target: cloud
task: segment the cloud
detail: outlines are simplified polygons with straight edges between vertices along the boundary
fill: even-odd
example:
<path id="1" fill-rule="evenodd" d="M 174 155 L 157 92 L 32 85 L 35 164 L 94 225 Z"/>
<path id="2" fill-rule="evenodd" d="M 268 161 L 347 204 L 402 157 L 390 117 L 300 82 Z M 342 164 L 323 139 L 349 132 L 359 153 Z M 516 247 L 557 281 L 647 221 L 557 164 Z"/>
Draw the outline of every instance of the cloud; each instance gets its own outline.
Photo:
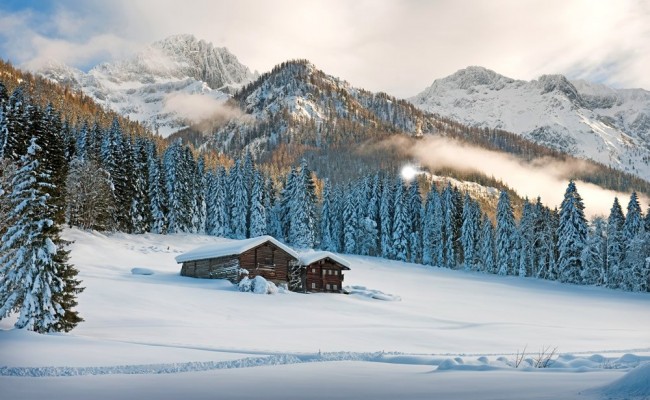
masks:
<path id="1" fill-rule="evenodd" d="M 583 0 L 504 0 L 465 2 L 442 0 L 433 2 L 374 0 L 355 1 L 341 0 L 314 0 L 307 2 L 280 0 L 269 2 L 250 0 L 196 0 L 188 2 L 161 0 L 154 3 L 146 0 L 116 0 L 108 2 L 90 2 L 79 0 L 60 0 L 53 12 L 40 11 L 36 8 L 7 12 L 4 19 L 22 18 L 24 23 L 13 25 L 15 34 L 0 22 L 0 34 L 5 41 L 0 50 L 14 62 L 29 64 L 55 54 L 80 68 L 94 59 L 108 59 L 132 51 L 134 47 L 177 33 L 192 33 L 219 46 L 226 46 L 245 64 L 252 69 L 267 71 L 280 62 L 294 58 L 307 58 L 325 71 L 366 89 L 407 97 L 420 92 L 435 79 L 446 76 L 469 65 L 481 65 L 516 79 L 534 79 L 542 74 L 557 73 L 618 85 L 650 88 L 650 75 L 646 71 L 650 61 L 650 4 L 642 0 L 599 1 Z"/>
<path id="2" fill-rule="evenodd" d="M 551 207 L 559 207 L 561 203 L 571 174 L 577 171 L 588 171 L 593 167 L 588 163 L 581 160 L 561 161 L 544 157 L 527 162 L 508 154 L 466 145 L 457 141 L 438 137 L 421 139 L 414 143 L 403 141 L 394 144 L 406 149 L 407 153 L 424 166 L 434 169 L 447 167 L 465 171 L 477 171 L 500 180 L 512 188 L 521 196 L 532 200 L 540 196 L 544 204 Z M 586 216 L 591 217 L 599 215 L 607 216 L 616 196 L 622 204 L 626 204 L 630 194 L 604 189 L 596 185 L 576 180 L 577 189 L 584 201 Z M 648 204 L 648 198 L 642 198 L 644 203 Z"/>
<path id="3" fill-rule="evenodd" d="M 229 120 L 247 118 L 249 117 L 240 110 L 221 100 L 203 94 L 171 93 L 165 97 L 164 101 L 163 112 L 168 112 L 180 115 L 194 126 L 206 131 L 211 130 L 218 126 L 226 124 Z"/>

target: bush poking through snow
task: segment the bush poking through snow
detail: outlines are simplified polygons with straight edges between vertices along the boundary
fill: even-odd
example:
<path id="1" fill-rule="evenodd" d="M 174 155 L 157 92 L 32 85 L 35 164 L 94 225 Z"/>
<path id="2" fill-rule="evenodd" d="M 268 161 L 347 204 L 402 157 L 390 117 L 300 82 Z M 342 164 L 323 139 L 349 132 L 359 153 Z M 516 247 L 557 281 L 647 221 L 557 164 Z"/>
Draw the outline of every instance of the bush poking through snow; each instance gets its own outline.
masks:
<path id="1" fill-rule="evenodd" d="M 238 287 L 240 292 L 250 292 L 258 294 L 274 294 L 278 292 L 278 287 L 274 283 L 267 280 L 261 276 L 257 276 L 253 279 L 245 277 L 240 281 Z"/>

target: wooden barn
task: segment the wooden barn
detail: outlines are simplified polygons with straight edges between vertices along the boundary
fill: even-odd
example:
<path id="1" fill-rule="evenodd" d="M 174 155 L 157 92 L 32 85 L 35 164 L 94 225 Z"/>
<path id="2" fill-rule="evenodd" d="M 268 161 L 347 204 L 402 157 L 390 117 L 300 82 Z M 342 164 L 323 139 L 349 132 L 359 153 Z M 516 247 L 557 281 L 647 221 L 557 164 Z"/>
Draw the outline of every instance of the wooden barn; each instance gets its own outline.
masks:
<path id="1" fill-rule="evenodd" d="M 212 279 L 227 279 L 234 283 L 238 283 L 247 274 L 251 279 L 259 275 L 277 284 L 288 284 L 290 272 L 299 267 L 298 254 L 292 249 L 270 236 L 261 236 L 254 238 L 204 246 L 180 255 L 176 257 L 176 263 L 182 263 L 181 276 Z"/>
<path id="2" fill-rule="evenodd" d="M 304 289 L 308 292 L 342 292 L 344 276 L 342 271 L 350 270 L 350 265 L 348 261 L 332 253 L 324 251 L 313 251 L 300 254 L 300 264 L 303 269 L 305 276 Z"/>
<path id="3" fill-rule="evenodd" d="M 285 284 L 290 290 L 309 292 L 342 292 L 343 282 L 343 271 L 351 269 L 348 261 L 332 253 L 324 251 L 307 251 L 299 253 L 269 235 L 254 238 L 227 242 L 200 247 L 175 257 L 177 262 L 182 264 L 181 275 L 190 277 L 212 279 L 227 279 L 236 284 L 245 276 L 252 278 L 260 276 L 276 284 Z"/>

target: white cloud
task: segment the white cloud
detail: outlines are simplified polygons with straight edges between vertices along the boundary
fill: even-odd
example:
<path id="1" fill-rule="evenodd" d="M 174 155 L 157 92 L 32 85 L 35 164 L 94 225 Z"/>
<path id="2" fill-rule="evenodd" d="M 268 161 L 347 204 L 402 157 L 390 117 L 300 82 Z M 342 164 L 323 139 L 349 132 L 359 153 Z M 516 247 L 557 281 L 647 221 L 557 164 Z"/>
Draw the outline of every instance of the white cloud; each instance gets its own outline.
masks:
<path id="1" fill-rule="evenodd" d="M 200 128 L 210 128 L 212 132 L 214 127 L 224 124 L 233 119 L 248 118 L 240 109 L 230 106 L 222 100 L 219 100 L 203 94 L 175 93 L 171 93 L 165 97 L 164 102 L 163 111 L 179 114 L 190 123 Z"/>
<path id="2" fill-rule="evenodd" d="M 408 146 L 408 153 L 424 166 L 432 168 L 449 167 L 465 171 L 478 171 L 502 181 L 512 188 L 521 196 L 532 200 L 540 196 L 544 204 L 551 207 L 560 207 L 571 173 L 578 171 L 587 171 L 592 167 L 587 163 L 580 160 L 574 161 L 560 161 L 541 157 L 528 163 L 508 154 L 482 149 L 444 138 L 424 138 L 414 144 L 398 143 L 401 147 Z M 607 190 L 595 185 L 580 181 L 576 181 L 577 188 L 585 203 L 585 213 L 590 217 L 601 215 L 608 216 L 615 197 L 618 197 L 621 204 L 626 205 L 630 194 Z M 642 198 L 643 204 L 648 204 L 648 198 Z"/>
<path id="3" fill-rule="evenodd" d="M 533 79 L 544 73 L 564 73 L 577 78 L 596 79 L 621 86 L 650 87 L 650 75 L 646 73 L 650 58 L 650 5 L 642 0 L 601 1 L 581 0 L 518 0 L 468 1 L 443 0 L 434 2 L 378 0 L 374 1 L 314 0 L 307 2 L 280 0 L 270 2 L 250 0 L 198 0 L 176 1 L 118 0 L 100 3 L 77 0 L 61 1 L 54 15 L 34 17 L 35 11 L 18 13 L 25 21 L 24 35 L 11 35 L 0 21 L 0 33 L 8 42 L 4 47 L 9 56 L 22 63 L 58 54 L 70 63 L 83 64 L 95 58 L 110 58 L 133 51 L 133 47 L 177 33 L 192 33 L 219 46 L 227 46 L 244 64 L 263 72 L 283 61 L 293 58 L 308 58 L 325 71 L 347 80 L 354 85 L 403 97 L 416 94 L 437 78 L 443 77 L 469 65 L 481 65 L 513 78 Z M 44 20 L 47 29 L 35 26 Z"/>

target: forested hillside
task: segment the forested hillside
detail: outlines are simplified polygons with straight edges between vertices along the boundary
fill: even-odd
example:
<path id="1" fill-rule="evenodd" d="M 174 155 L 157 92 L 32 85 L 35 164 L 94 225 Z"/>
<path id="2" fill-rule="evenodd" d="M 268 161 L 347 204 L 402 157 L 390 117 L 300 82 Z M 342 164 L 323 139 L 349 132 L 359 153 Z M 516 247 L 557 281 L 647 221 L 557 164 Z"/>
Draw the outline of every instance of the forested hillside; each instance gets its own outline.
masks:
<path id="1" fill-rule="evenodd" d="M 138 126 L 107 112 L 80 96 L 5 66 L 0 87 L 0 231 L 0 319 L 15 311 L 21 313 L 17 325 L 41 332 L 71 330 L 81 319 L 74 310 L 76 295 L 82 290 L 74 266 L 68 264 L 68 252 L 59 232 L 66 225 L 89 229 L 135 233 L 202 233 L 239 239 L 268 234 L 299 248 L 321 248 L 339 252 L 378 256 L 442 267 L 556 280 L 569 283 L 599 285 L 635 291 L 648 291 L 650 274 L 650 212 L 643 214 L 635 192 L 630 198 L 625 216 L 617 199 L 607 222 L 599 218 L 589 224 L 584 215 L 584 205 L 573 180 L 568 187 L 560 210 L 550 210 L 539 201 L 524 200 L 518 222 L 507 190 L 501 190 L 494 223 L 485 208 L 481 209 L 477 200 L 449 184 L 440 188 L 425 179 L 423 189 L 417 179 L 408 182 L 390 171 L 377 169 L 371 174 L 363 174 L 363 168 L 349 173 L 347 181 L 318 178 L 305 158 L 282 175 L 282 161 L 291 166 L 298 153 L 290 153 L 296 140 L 305 148 L 350 147 L 350 141 L 363 140 L 354 130 L 340 143 L 327 135 L 327 146 L 310 141 L 314 137 L 298 139 L 293 132 L 278 136 L 289 151 L 274 171 L 260 153 L 256 162 L 251 151 L 237 157 L 231 167 L 227 158 L 212 157 L 209 164 L 204 156 L 178 140 L 165 147 Z M 484 138 L 525 153 L 524 142 L 498 142 L 507 135 L 485 133 Z M 423 114 L 400 114 L 403 109 L 390 115 L 405 124 L 414 124 Z M 346 119 L 350 129 L 382 118 L 369 117 L 358 121 L 353 116 Z M 345 159 L 328 155 L 341 168 L 350 168 Z M 459 134 L 465 131 L 448 129 L 448 134 Z M 112 117 L 109 126 L 100 118 Z M 334 129 L 329 134 L 346 132 Z M 243 92 L 258 90 L 251 86 Z"/>

